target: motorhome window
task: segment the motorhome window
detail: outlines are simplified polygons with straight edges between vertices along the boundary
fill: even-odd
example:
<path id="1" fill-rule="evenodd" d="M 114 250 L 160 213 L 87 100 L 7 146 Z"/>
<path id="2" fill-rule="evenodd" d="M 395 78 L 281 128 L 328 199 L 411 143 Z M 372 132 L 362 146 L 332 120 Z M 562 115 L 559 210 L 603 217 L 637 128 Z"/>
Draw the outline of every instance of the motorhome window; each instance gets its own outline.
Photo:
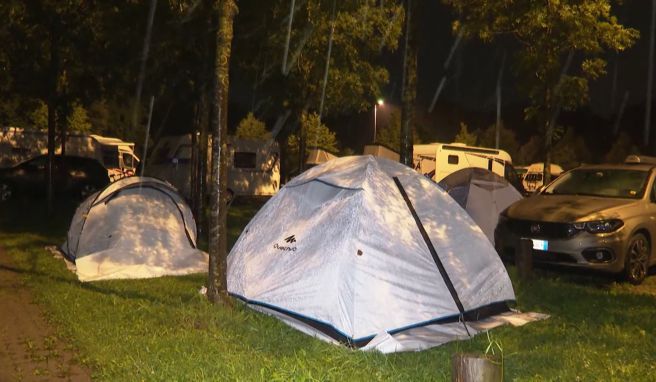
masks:
<path id="1" fill-rule="evenodd" d="M 256 153 L 250 152 L 234 152 L 234 168 L 256 169 Z"/>
<path id="2" fill-rule="evenodd" d="M 117 147 L 113 146 L 107 147 L 102 147 L 102 157 L 103 163 L 106 168 L 119 168 L 118 157 L 118 151 Z"/>
<path id="3" fill-rule="evenodd" d="M 459 157 L 456 155 L 448 155 L 448 164 L 450 164 L 457 165 L 459 162 Z"/>
<path id="4" fill-rule="evenodd" d="M 134 167 L 133 161 L 133 157 L 131 154 L 127 153 L 123 153 L 122 155 L 124 168 L 125 167 L 131 168 Z"/>
<path id="5" fill-rule="evenodd" d="M 489 149 L 475 148 L 468 147 L 454 146 L 444 145 L 443 148 L 445 150 L 460 151 L 476 153 L 498 155 L 500 151 L 496 150 Z"/>

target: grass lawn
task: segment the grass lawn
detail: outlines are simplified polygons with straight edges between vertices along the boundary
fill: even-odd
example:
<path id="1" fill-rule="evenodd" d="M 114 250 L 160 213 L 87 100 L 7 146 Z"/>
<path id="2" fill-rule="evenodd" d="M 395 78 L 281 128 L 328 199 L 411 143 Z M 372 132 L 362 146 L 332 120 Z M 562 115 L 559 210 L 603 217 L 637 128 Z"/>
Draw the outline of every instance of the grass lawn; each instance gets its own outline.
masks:
<path id="1" fill-rule="evenodd" d="M 501 344 L 507 380 L 618 381 L 652 381 L 656 379 L 656 275 L 638 287 L 614 283 L 611 279 L 540 271 L 538 278 L 529 284 L 519 283 L 511 266 L 519 310 L 544 312 L 553 315 L 550 319 L 517 328 L 505 326 L 474 338 L 421 352 L 386 355 L 356 351 L 322 342 L 300 333 L 272 318 L 238 305 L 232 310 L 208 304 L 198 291 L 205 282 L 205 275 L 139 280 L 80 283 L 61 261 L 53 258 L 43 247 L 62 243 L 72 211 L 70 205 L 59 206 L 59 217 L 52 220 L 43 219 L 43 205 L 13 202 L 11 206 L 0 206 L 0 242 L 14 260 L 18 272 L 22 273 L 62 337 L 77 349 L 83 362 L 92 369 L 94 380 L 121 381 L 152 380 L 170 381 L 181 380 L 364 380 L 450 380 L 450 357 L 456 352 L 484 352 L 491 340 Z M 251 204 L 233 205 L 230 214 L 230 234 L 232 243 L 257 207 Z"/>

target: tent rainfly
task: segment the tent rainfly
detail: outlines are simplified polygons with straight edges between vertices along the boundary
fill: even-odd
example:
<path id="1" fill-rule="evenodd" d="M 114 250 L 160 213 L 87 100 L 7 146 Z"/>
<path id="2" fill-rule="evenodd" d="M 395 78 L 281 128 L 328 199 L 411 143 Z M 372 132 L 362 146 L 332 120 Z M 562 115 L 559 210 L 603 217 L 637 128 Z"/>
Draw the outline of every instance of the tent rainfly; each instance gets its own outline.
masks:
<path id="1" fill-rule="evenodd" d="M 143 278 L 204 272 L 208 269 L 208 255 L 196 248 L 196 226 L 191 210 L 182 198 L 172 186 L 157 179 L 145 177 L 128 177 L 110 184 L 105 189 L 90 196 L 77 209 L 70 226 L 66 241 L 61 248 L 67 258 L 75 263 L 78 277 L 81 281 L 126 278 Z"/>
<path id="2" fill-rule="evenodd" d="M 494 232 L 501 212 L 515 202 L 522 199 L 522 195 L 504 178 L 488 170 L 480 168 L 464 168 L 449 175 L 440 181 L 439 185 L 465 209 L 486 235 L 492 244 L 494 241 Z"/>
<path id="3" fill-rule="evenodd" d="M 477 326 L 478 321 L 509 311 L 508 303 L 516 300 L 508 274 L 494 249 L 478 226 L 456 202 L 434 183 L 407 167 L 387 159 L 368 156 L 354 156 L 339 158 L 308 170 L 291 181 L 261 209 L 244 230 L 228 257 L 228 291 L 256 309 L 275 316 L 297 329 L 326 341 L 343 343 L 353 347 L 390 352 L 423 349 L 468 336 L 490 327 Z"/>

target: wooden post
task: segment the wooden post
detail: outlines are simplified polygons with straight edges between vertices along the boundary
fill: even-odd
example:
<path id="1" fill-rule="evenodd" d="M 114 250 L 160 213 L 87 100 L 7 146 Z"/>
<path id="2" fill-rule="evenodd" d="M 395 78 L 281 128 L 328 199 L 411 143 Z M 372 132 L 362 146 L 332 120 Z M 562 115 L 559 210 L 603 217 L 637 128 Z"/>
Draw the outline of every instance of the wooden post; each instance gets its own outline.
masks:
<path id="1" fill-rule="evenodd" d="M 521 238 L 519 242 L 518 250 L 515 255 L 515 261 L 521 281 L 526 281 L 532 278 L 533 259 L 532 258 L 533 247 L 533 243 L 531 239 Z"/>
<path id="2" fill-rule="evenodd" d="M 501 362 L 496 357 L 492 357 L 482 354 L 475 354 L 455 353 L 452 359 L 452 382 L 501 382 L 503 379 L 503 371 Z"/>

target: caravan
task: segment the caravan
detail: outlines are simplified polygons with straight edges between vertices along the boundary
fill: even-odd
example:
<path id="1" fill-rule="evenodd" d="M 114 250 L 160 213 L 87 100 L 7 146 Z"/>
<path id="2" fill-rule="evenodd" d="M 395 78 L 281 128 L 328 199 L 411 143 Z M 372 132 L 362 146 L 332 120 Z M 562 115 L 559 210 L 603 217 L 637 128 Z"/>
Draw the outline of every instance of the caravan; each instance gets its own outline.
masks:
<path id="1" fill-rule="evenodd" d="M 280 186 L 280 153 L 278 143 L 273 141 L 242 139 L 230 137 L 228 145 L 229 150 L 228 169 L 228 190 L 231 195 L 256 196 L 270 196 L 276 193 Z M 146 174 L 166 181 L 172 184 L 187 198 L 191 198 L 192 150 L 192 143 L 191 134 L 176 136 L 168 136 L 160 138 L 153 150 L 151 160 L 147 163 Z M 208 152 L 208 165 L 211 156 Z"/>
<path id="2" fill-rule="evenodd" d="M 461 169 L 471 167 L 475 167 L 487 169 L 500 176 L 505 177 L 508 171 L 508 167 L 512 167 L 512 160 L 509 154 L 503 150 L 469 146 L 459 143 L 444 144 L 442 143 L 433 143 L 429 144 L 421 144 L 413 146 L 413 161 L 415 170 L 438 183 L 445 177 L 454 172 Z"/>
<path id="3" fill-rule="evenodd" d="M 119 179 L 126 176 L 134 175 L 139 159 L 134 153 L 134 143 L 123 141 L 117 138 L 105 137 L 99 135 L 69 134 L 66 138 L 66 154 L 69 155 L 96 159 L 106 168 L 112 181 Z M 10 167 L 47 152 L 47 132 L 14 127 L 0 128 L 0 167 Z M 61 153 L 60 139 L 57 135 L 56 148 L 56 154 Z"/>

